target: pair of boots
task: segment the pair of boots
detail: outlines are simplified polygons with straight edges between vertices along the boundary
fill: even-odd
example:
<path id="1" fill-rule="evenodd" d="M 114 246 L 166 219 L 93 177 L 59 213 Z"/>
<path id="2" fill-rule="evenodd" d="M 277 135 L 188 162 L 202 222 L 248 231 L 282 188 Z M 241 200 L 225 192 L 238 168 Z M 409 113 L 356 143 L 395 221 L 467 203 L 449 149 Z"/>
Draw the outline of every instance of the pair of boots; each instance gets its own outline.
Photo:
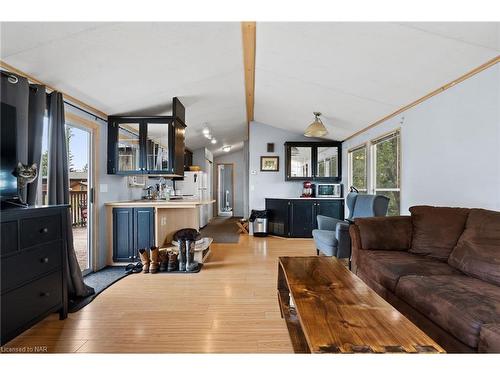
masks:
<path id="1" fill-rule="evenodd" d="M 143 265 L 143 273 L 158 273 L 159 267 L 160 253 L 158 247 L 155 246 L 150 248 L 150 255 L 147 249 L 139 249 L 139 253 L 141 261 Z"/>
<path id="2" fill-rule="evenodd" d="M 175 252 L 162 250 L 161 252 L 160 250 L 160 266 L 159 271 L 162 272 L 166 272 L 164 271 L 171 272 L 177 270 L 177 255 Z"/>
<path id="3" fill-rule="evenodd" d="M 188 240 L 178 239 L 178 253 L 179 267 L 179 271 L 184 271 L 191 272 L 196 271 L 199 267 L 199 263 L 196 261 L 194 261 L 194 254 L 195 240 Z"/>

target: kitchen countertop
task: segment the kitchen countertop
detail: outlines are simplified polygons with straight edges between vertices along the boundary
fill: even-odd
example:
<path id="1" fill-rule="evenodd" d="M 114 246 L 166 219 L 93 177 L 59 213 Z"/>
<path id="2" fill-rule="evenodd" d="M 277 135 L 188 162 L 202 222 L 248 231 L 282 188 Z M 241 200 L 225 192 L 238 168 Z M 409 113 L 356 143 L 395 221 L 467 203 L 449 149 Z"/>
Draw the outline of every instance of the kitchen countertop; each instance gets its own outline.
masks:
<path id="1" fill-rule="evenodd" d="M 266 197 L 266 199 L 273 199 L 292 200 L 344 200 L 344 198 L 342 197 L 313 197 L 309 198 L 301 197 L 291 197 L 285 198 L 281 197 L 277 198 L 273 197 Z"/>
<path id="2" fill-rule="evenodd" d="M 169 208 L 192 208 L 196 207 L 200 205 L 211 204 L 215 202 L 215 200 L 203 200 L 203 201 L 192 199 L 170 200 L 171 201 L 161 200 L 150 200 L 141 199 L 137 200 L 125 201 L 113 202 L 109 202 L 105 203 L 106 206 L 121 207 L 146 207 Z"/>

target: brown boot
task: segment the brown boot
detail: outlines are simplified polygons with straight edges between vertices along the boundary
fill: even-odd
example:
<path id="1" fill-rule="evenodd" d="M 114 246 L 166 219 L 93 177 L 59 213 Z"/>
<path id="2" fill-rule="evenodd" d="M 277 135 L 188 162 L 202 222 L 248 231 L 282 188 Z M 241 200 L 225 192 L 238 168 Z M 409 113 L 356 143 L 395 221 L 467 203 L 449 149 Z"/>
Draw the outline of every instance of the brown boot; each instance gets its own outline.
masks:
<path id="1" fill-rule="evenodd" d="M 160 263 L 159 268 L 159 272 L 163 272 L 167 271 L 168 263 L 168 255 L 166 250 L 164 249 L 163 249 L 159 251 L 159 257 Z"/>
<path id="2" fill-rule="evenodd" d="M 177 253 L 173 252 L 174 251 L 169 251 L 168 254 L 168 261 L 167 272 L 170 272 L 175 271 L 178 269 L 177 260 Z"/>
<path id="3" fill-rule="evenodd" d="M 140 256 L 141 262 L 143 266 L 143 273 L 149 273 L 150 265 L 150 260 L 148 251 L 145 249 L 139 249 L 138 251 Z"/>
<path id="4" fill-rule="evenodd" d="M 153 273 L 157 273 L 159 268 L 159 251 L 158 247 L 151 247 L 151 257 L 150 272 Z"/>

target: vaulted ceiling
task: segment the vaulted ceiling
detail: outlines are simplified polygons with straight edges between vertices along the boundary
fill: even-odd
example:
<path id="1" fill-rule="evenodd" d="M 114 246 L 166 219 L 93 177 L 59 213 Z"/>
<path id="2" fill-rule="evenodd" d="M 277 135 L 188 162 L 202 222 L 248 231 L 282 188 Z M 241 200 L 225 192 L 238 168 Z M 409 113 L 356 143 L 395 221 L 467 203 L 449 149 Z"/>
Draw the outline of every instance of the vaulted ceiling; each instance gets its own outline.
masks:
<path id="1" fill-rule="evenodd" d="M 206 146 L 217 152 L 223 144 L 238 144 L 247 137 L 241 25 L 236 23 L 1 23 L 1 60 L 109 114 L 126 113 L 166 114 L 170 112 L 171 97 L 179 96 L 186 107 L 187 143 L 190 148 Z M 331 139 L 343 139 L 377 120 L 499 55 L 500 51 L 500 23 L 258 23 L 256 40 L 255 107 L 254 120 L 300 133 L 313 120 L 312 111 L 321 111 Z M 212 146 L 200 132 L 207 123 L 218 142 Z"/>

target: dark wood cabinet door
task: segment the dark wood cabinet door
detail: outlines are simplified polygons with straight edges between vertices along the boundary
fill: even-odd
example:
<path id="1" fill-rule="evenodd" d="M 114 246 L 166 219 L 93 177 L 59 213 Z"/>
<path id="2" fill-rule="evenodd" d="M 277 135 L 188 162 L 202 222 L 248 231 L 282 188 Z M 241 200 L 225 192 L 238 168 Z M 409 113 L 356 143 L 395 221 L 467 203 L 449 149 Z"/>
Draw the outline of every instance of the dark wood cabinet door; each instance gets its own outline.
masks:
<path id="1" fill-rule="evenodd" d="M 339 199 L 340 200 L 316 200 L 314 204 L 315 205 L 314 224 L 314 228 L 317 229 L 317 221 L 316 216 L 319 215 L 327 216 L 341 220 L 344 220 L 344 201 Z"/>
<path id="2" fill-rule="evenodd" d="M 183 176 L 185 167 L 184 163 L 185 153 L 185 126 L 179 119 L 175 119 L 174 123 L 173 132 L 173 161 L 172 172 L 178 175 Z"/>
<path id="3" fill-rule="evenodd" d="M 134 235 L 134 243 L 131 256 L 132 255 L 135 261 L 139 259 L 138 249 L 148 249 L 154 246 L 154 208 L 150 207 L 143 207 L 139 208 L 133 208 L 134 223 L 134 227 L 133 231 Z"/>
<path id="4" fill-rule="evenodd" d="M 289 236 L 294 237 L 312 237 L 312 231 L 314 228 L 314 221 L 315 217 L 314 200 L 290 200 L 289 230 Z"/>
<path id="5" fill-rule="evenodd" d="M 133 260 L 134 239 L 133 210 L 132 208 L 113 208 L 113 260 L 117 262 L 128 262 Z"/>
<path id="6" fill-rule="evenodd" d="M 268 228 L 270 234 L 281 236 L 288 236 L 289 207 L 290 201 L 283 199 L 266 199 L 266 210 L 268 210 Z"/>

